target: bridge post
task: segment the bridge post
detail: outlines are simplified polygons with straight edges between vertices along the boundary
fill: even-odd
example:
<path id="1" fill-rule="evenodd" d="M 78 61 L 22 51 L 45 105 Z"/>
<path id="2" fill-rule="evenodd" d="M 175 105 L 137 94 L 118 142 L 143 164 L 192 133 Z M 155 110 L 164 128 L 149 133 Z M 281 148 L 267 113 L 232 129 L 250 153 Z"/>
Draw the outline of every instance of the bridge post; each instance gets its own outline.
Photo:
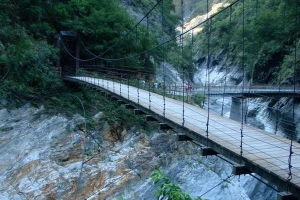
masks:
<path id="1" fill-rule="evenodd" d="M 142 110 L 138 109 L 134 109 L 134 114 L 136 115 L 140 115 L 145 114 Z"/>
<path id="2" fill-rule="evenodd" d="M 281 192 L 277 194 L 277 200 L 296 200 L 298 199 L 294 197 L 291 193 L 287 192 Z"/>
<path id="3" fill-rule="evenodd" d="M 188 137 L 189 136 L 182 134 L 180 134 L 176 137 L 178 137 L 178 141 L 189 141 L 194 140 L 192 138 Z"/>
<path id="4" fill-rule="evenodd" d="M 56 39 L 56 46 L 59 51 L 59 55 L 56 61 L 56 66 L 59 68 L 61 77 L 62 76 L 71 75 L 76 75 L 77 71 L 79 67 L 80 63 L 79 58 L 80 60 L 80 41 L 79 37 L 76 33 L 69 31 L 61 31 L 53 37 Z M 71 41 L 71 43 L 69 42 L 65 44 L 68 45 L 72 54 L 75 54 L 76 59 L 75 62 L 75 69 L 74 66 L 74 60 L 72 57 L 72 61 L 68 61 L 70 60 L 66 57 L 67 56 L 62 54 L 62 50 L 61 45 L 64 41 L 62 40 L 67 39 L 67 41 Z"/>
<path id="5" fill-rule="evenodd" d="M 233 165 L 232 168 L 232 174 L 237 175 L 248 174 L 252 173 L 246 166 L 242 165 Z"/>
<path id="6" fill-rule="evenodd" d="M 135 109 L 135 107 L 130 104 L 125 104 L 125 108 L 128 109 Z"/>
<path id="7" fill-rule="evenodd" d="M 146 120 L 147 122 L 152 121 L 159 121 L 151 115 L 146 115 Z"/>
<path id="8" fill-rule="evenodd" d="M 169 124 L 164 123 L 160 123 L 160 130 L 169 130 L 173 128 L 168 125 Z"/>
<path id="9" fill-rule="evenodd" d="M 125 102 L 121 100 L 117 100 L 118 105 L 122 105 L 126 103 Z"/>
<path id="10" fill-rule="evenodd" d="M 217 155 L 218 153 L 211 148 L 209 147 L 202 147 L 201 150 L 201 155 L 204 156 L 208 156 Z"/>

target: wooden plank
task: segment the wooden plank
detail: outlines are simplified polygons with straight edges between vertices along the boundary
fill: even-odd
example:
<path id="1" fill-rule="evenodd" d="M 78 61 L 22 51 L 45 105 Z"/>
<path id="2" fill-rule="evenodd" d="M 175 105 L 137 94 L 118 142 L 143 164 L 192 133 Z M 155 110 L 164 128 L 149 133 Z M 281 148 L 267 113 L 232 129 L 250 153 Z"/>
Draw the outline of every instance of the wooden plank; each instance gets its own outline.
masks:
<path id="1" fill-rule="evenodd" d="M 97 85 L 102 88 L 101 90 L 110 95 L 113 93 L 123 98 L 128 100 L 128 88 L 129 90 L 129 100 L 133 102 L 133 105 L 143 106 L 145 109 L 149 109 L 151 115 L 156 114 L 160 119 L 163 115 L 164 111 L 166 119 L 172 121 L 173 125 L 181 127 L 184 118 L 184 129 L 197 133 L 196 138 L 201 135 L 202 138 L 206 138 L 206 127 L 208 111 L 204 110 L 197 106 L 190 105 L 185 103 L 184 112 L 184 117 L 183 112 L 182 101 L 178 101 L 170 98 L 165 97 L 165 108 L 163 105 L 163 97 L 157 94 L 133 87 L 127 85 L 106 80 L 83 77 L 69 77 L 68 80 L 76 80 L 77 83 L 83 84 L 86 82 L 92 83 L 87 86 Z M 285 180 L 288 172 L 288 158 L 290 149 L 290 140 L 281 137 L 275 134 L 264 131 L 245 124 L 243 126 L 243 159 L 262 170 L 280 178 L 281 180 Z M 208 132 L 208 139 L 215 144 L 225 152 L 230 152 L 237 156 L 239 155 L 241 150 L 240 145 L 241 139 L 240 134 L 241 123 L 232 120 L 212 113 L 210 113 Z M 293 178 L 289 181 L 297 185 L 300 190 L 300 144 L 293 142 L 292 169 Z M 151 103 L 149 100 L 149 93 L 150 97 Z"/>

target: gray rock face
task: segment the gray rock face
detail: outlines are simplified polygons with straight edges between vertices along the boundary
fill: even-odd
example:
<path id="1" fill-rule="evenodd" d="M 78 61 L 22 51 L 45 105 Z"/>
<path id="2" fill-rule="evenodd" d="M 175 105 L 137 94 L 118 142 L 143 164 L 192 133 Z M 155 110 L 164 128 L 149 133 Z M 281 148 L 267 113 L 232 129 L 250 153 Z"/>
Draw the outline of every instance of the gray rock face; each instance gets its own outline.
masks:
<path id="1" fill-rule="evenodd" d="M 1 192 L 0 199 L 20 199 L 43 198 L 47 198 L 53 195 L 54 191 L 58 189 L 58 184 L 62 181 L 61 176 L 72 179 L 75 176 L 70 173 L 63 173 L 64 169 L 53 160 L 57 151 L 61 151 L 63 154 L 68 147 L 61 148 L 63 144 L 56 139 L 64 133 L 68 123 L 67 119 L 61 116 L 54 116 L 50 117 L 41 115 L 38 119 L 35 119 L 40 110 L 24 106 L 24 107 L 10 112 L 5 119 L 0 121 L 0 127 L 12 127 L 11 129 L 5 130 L 1 129 L 0 136 L 1 136 L 0 143 L 1 158 L 0 171 L 0 188 Z M 69 181 L 63 180 L 64 185 L 63 190 L 67 191 L 71 184 L 70 185 Z M 60 195 L 55 194 L 56 197 L 60 197 Z"/>
<path id="2" fill-rule="evenodd" d="M 0 109 L 0 120 L 3 121 L 9 117 L 9 114 L 7 110 L 6 109 L 2 109 L 1 111 Z"/>
<path id="3" fill-rule="evenodd" d="M 240 182 L 236 176 L 207 193 L 206 192 L 231 174 L 231 166 L 216 157 L 200 157 L 199 152 L 199 147 L 189 142 L 178 142 L 174 133 L 155 133 L 149 134 L 127 130 L 122 127 L 109 127 L 106 123 L 97 131 L 86 130 L 86 134 L 82 126 L 84 119 L 77 114 L 70 120 L 61 115 L 51 116 L 41 114 L 43 110 L 26 106 L 19 109 L 9 111 L 1 109 L 0 132 L 0 200 L 21 199 L 115 199 L 120 196 L 126 199 L 155 199 L 155 187 L 150 177 L 154 169 L 159 168 L 164 172 L 170 175 L 174 183 L 178 184 L 184 191 L 196 197 L 206 193 L 203 198 L 208 199 L 246 199 L 250 196 L 254 199 L 270 199 L 274 198 L 274 193 L 268 189 L 268 195 L 258 195 L 257 191 L 265 191 L 265 187 L 253 187 L 254 182 L 248 177 L 241 177 Z M 256 188 L 250 191 L 244 188 Z M 121 137 L 115 137 L 116 133 Z"/>

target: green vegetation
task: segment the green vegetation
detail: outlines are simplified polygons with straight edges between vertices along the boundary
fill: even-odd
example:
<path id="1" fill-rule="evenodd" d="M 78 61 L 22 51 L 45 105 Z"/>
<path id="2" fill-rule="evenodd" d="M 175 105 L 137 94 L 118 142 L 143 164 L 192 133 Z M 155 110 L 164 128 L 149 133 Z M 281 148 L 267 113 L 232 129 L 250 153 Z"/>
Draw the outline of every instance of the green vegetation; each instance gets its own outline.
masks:
<path id="1" fill-rule="evenodd" d="M 196 45 L 193 40 L 192 36 L 185 36 L 184 41 L 184 45 L 178 45 L 175 43 L 170 43 L 168 46 L 169 51 L 167 51 L 166 60 L 167 61 L 172 64 L 175 69 L 183 76 L 185 80 L 192 80 L 195 73 L 197 69 L 196 68 L 196 61 L 194 57 Z"/>
<path id="2" fill-rule="evenodd" d="M 164 4 L 160 3 L 158 5 L 149 16 L 150 20 L 149 20 L 151 32 L 157 32 L 161 38 L 162 34 L 161 30 L 163 30 L 166 34 L 170 36 L 174 36 L 175 34 L 175 26 L 177 26 L 179 22 L 179 18 L 175 11 L 175 5 L 173 4 L 173 0 L 164 0 L 163 3 Z M 136 12 L 146 14 L 150 9 L 152 7 L 157 4 L 158 0 L 128 0 L 126 4 L 133 6 Z"/>
<path id="3" fill-rule="evenodd" d="M 243 5 L 241 1 L 215 17 L 213 20 L 206 23 L 202 34 L 199 34 L 197 39 L 199 46 L 198 50 L 201 56 L 207 55 L 208 40 L 211 53 L 216 54 L 222 50 L 226 52 L 231 62 L 239 63 L 242 68 L 243 62 L 247 78 L 255 83 L 267 83 L 272 81 L 293 83 L 293 76 L 295 76 L 299 84 L 300 67 L 299 40 L 300 31 L 299 27 L 300 17 L 299 0 L 293 0 L 284 1 L 276 0 L 266 0 L 264 1 L 245 1 L 245 13 L 243 16 Z M 294 52 L 297 48 L 297 53 Z"/>
<path id="4" fill-rule="evenodd" d="M 46 111 L 42 111 L 48 114 L 57 114 L 59 113 L 64 115 L 70 117 L 74 115 L 74 113 L 78 113 L 83 117 L 83 109 L 80 102 L 81 101 L 85 109 L 87 128 L 88 130 L 95 129 L 105 122 L 114 127 L 124 127 L 128 129 L 134 127 L 137 129 L 142 129 L 149 132 L 154 129 L 151 124 L 146 122 L 143 116 L 133 114 L 132 110 L 125 109 L 125 107 L 118 105 L 116 101 L 113 101 L 97 92 L 91 92 L 91 91 L 81 87 L 76 87 L 74 88 L 69 88 L 65 91 L 60 94 L 56 94 L 52 96 L 46 101 L 43 102 Z M 103 112 L 103 116 L 101 117 L 100 121 L 96 121 L 92 120 L 92 117 L 99 112 Z"/>
<path id="5" fill-rule="evenodd" d="M 157 199 L 162 200 L 192 200 L 194 199 L 187 194 L 182 192 L 179 186 L 171 182 L 169 176 L 164 174 L 159 170 L 157 170 L 159 169 L 155 170 L 151 176 L 153 180 L 155 185 L 159 186 L 159 187 L 155 192 Z M 195 198 L 194 200 L 201 200 L 200 196 L 199 198 Z"/>
<path id="6" fill-rule="evenodd" d="M 26 29 L 17 24 L 13 25 L 1 25 L 0 36 L 0 69 L 2 69 L 0 78 L 1 84 L 0 96 L 4 98 L 11 98 L 17 100 L 23 99 L 30 100 L 38 100 L 43 98 L 48 93 L 54 92 L 58 88 L 62 86 L 60 81 L 55 71 L 51 69 L 53 59 L 56 57 L 56 50 L 44 40 L 37 40 L 28 34 Z M 4 19 L 0 19 L 2 23 Z"/>
<path id="7" fill-rule="evenodd" d="M 5 0 L 1 2 L 0 25 L 0 93 L 1 99 L 6 99 L 14 106 L 19 106 L 29 102 L 34 105 L 39 105 L 43 104 L 48 114 L 55 114 L 60 113 L 70 117 L 77 112 L 83 115 L 81 105 L 76 96 L 80 99 L 86 108 L 87 122 L 88 129 L 97 127 L 97 122 L 88 119 L 101 110 L 104 114 L 103 119 L 113 126 L 137 127 L 149 130 L 153 128 L 139 116 L 135 116 L 128 110 L 108 100 L 100 95 L 78 87 L 66 87 L 62 82 L 54 65 L 58 54 L 55 44 L 54 35 L 63 30 L 71 31 L 79 34 L 87 49 L 92 52 L 103 52 L 125 35 L 135 23 L 125 9 L 121 7 L 117 1 L 106 0 L 102 1 L 93 0 L 89 1 L 82 0 L 50 1 L 32 1 L 28 0 L 18 1 Z M 163 26 L 160 20 L 161 6 L 156 9 L 156 15 L 151 15 L 149 29 L 156 30 L 153 34 L 145 25 L 138 26 L 137 30 L 128 35 L 111 50 L 105 53 L 105 58 L 123 57 L 152 48 L 158 44 L 163 35 L 174 34 L 178 18 L 174 15 L 171 0 L 164 0 L 164 17 Z M 161 61 L 166 53 L 164 49 L 158 50 L 154 49 L 148 54 L 142 54 L 117 63 L 129 67 L 134 70 L 154 72 L 154 64 L 149 58 Z M 149 0 L 149 9 L 156 4 L 155 0 Z M 88 59 L 88 51 L 83 51 L 81 57 Z M 116 64 L 108 61 L 103 64 Z M 164 27 L 163 34 L 160 27 Z M 155 25 L 154 21 L 158 21 Z"/>
<path id="8" fill-rule="evenodd" d="M 125 57 L 131 55 L 131 58 L 117 62 L 105 61 L 104 65 L 130 66 L 130 70 L 136 70 L 154 73 L 155 65 L 150 59 L 158 61 L 162 60 L 166 53 L 165 49 L 154 49 L 152 48 L 158 45 L 164 35 L 175 35 L 175 26 L 178 22 L 178 18 L 174 13 L 174 7 L 171 0 L 164 0 L 163 8 L 160 4 L 149 17 L 149 31 L 144 23 L 141 23 L 136 30 L 126 35 L 133 27 L 136 22 L 132 21 L 131 17 L 125 9 L 121 6 L 119 1 L 115 0 L 107 0 L 101 1 L 95 0 L 87 1 L 83 0 L 45 1 L 38 0 L 34 1 L 29 0 L 19 1 L 5 0 L 1 2 L 0 25 L 0 79 L 1 87 L 0 94 L 1 98 L 12 99 L 18 104 L 23 104 L 23 100 L 38 103 L 57 98 L 57 93 L 64 94 L 66 91 L 58 75 L 57 69 L 53 67 L 57 58 L 58 51 L 55 47 L 54 35 L 63 30 L 71 31 L 78 34 L 83 42 L 88 51 L 82 51 L 81 58 L 86 59 L 92 58 L 88 52 L 100 53 L 105 51 L 114 44 L 118 44 L 102 55 L 107 58 Z M 156 4 L 156 0 L 151 0 L 135 1 L 128 1 L 139 5 L 146 11 Z M 135 56 L 135 52 L 141 52 L 152 49 L 149 53 Z M 66 54 L 61 54 L 63 60 Z"/>
<path id="9" fill-rule="evenodd" d="M 3 126 L 5 127 L 1 127 L 0 130 L 0 131 L 5 132 L 7 132 L 13 130 L 13 127 L 7 126 Z"/>
<path id="10" fill-rule="evenodd" d="M 205 97 L 206 99 L 205 94 L 197 93 L 193 95 L 192 98 L 193 102 L 201 107 L 203 107 L 205 102 Z"/>

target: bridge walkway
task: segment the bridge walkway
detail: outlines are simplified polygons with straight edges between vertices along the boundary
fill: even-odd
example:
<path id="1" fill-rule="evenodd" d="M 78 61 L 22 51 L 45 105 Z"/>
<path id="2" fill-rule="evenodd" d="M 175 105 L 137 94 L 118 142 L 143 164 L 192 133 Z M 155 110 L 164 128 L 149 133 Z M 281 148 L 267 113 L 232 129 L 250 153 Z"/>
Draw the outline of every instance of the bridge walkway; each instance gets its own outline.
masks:
<path id="1" fill-rule="evenodd" d="M 183 133 L 194 140 L 210 147 L 217 152 L 239 164 L 245 165 L 250 171 L 255 173 L 275 184 L 281 190 L 286 191 L 287 188 L 296 198 L 300 199 L 300 144 L 293 141 L 291 160 L 291 179 L 287 181 L 289 170 L 288 160 L 290 153 L 290 147 L 291 141 L 276 135 L 244 124 L 242 128 L 241 123 L 215 114 L 196 106 L 189 104 L 183 102 L 162 96 L 145 90 L 119 83 L 101 79 L 85 77 L 65 77 L 65 80 L 89 86 L 101 88 L 120 99 L 124 100 L 131 103 L 146 113 L 150 114 Z M 241 127 L 243 131 L 242 146 L 242 157 L 241 154 Z M 209 113 L 208 128 L 208 138 L 207 135 L 207 121 Z M 183 124 L 183 110 L 184 112 L 184 127 Z"/>
<path id="2" fill-rule="evenodd" d="M 188 94 L 202 93 L 206 95 L 215 96 L 219 96 L 240 97 L 248 98 L 269 97 L 293 97 L 300 98 L 300 88 L 297 84 L 297 87 L 293 88 L 293 86 L 262 86 L 258 85 L 242 87 L 243 86 L 232 86 L 228 85 L 228 86 L 215 86 L 210 86 L 208 92 L 208 88 L 203 86 L 198 86 L 192 87 L 192 89 L 188 91 L 190 93 Z M 178 95 L 182 95 L 183 87 L 184 86 L 170 86 L 169 91 L 169 93 L 174 93 Z"/>

